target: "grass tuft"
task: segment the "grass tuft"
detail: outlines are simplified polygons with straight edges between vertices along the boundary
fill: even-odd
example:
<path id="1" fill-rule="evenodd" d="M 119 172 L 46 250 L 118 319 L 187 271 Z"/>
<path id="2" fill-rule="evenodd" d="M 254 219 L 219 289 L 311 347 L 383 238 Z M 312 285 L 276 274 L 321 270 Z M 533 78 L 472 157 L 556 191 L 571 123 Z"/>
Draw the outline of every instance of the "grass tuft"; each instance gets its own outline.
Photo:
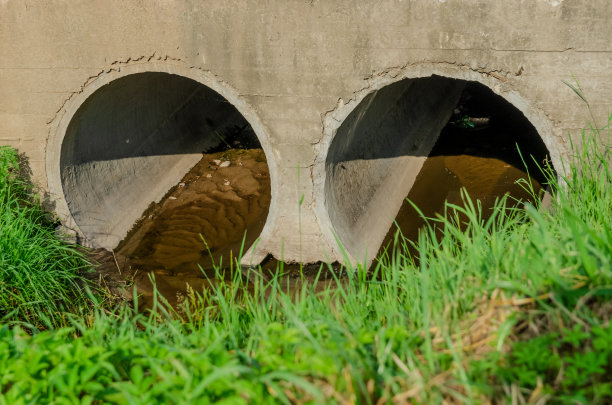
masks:
<path id="1" fill-rule="evenodd" d="M 54 234 L 54 227 L 45 219 L 45 215 L 32 191 L 32 186 L 20 175 L 22 171 L 17 153 L 14 149 L 7 147 L 0 147 L 0 318 L 4 321 L 18 321 L 25 322 L 36 328 L 66 325 L 65 312 L 79 313 L 91 304 L 83 292 L 84 281 L 79 273 L 91 267 L 84 256 L 76 247 L 64 244 Z"/>

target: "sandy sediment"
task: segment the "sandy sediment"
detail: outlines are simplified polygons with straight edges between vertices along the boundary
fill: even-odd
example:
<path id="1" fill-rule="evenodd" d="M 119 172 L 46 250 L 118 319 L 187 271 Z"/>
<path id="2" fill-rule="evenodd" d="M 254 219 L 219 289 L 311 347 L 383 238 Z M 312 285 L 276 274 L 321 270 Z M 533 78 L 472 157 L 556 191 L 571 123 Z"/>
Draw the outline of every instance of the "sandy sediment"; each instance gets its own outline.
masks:
<path id="1" fill-rule="evenodd" d="M 206 154 L 160 202 L 151 204 L 116 250 L 111 261 L 112 252 L 96 252 L 98 261 L 103 263 L 99 270 L 103 274 L 121 283 L 121 279 L 136 283 L 139 292 L 149 296 L 152 291 L 149 274 L 155 274 L 157 288 L 172 304 L 185 291 L 187 283 L 196 290 L 202 288 L 206 274 L 213 275 L 213 266 L 222 263 L 223 267 L 229 267 L 230 260 L 238 254 L 242 246 L 246 249 L 256 240 L 264 226 L 270 202 L 270 184 L 269 173 L 264 153 L 262 149 L 232 149 L 221 152 Z"/>

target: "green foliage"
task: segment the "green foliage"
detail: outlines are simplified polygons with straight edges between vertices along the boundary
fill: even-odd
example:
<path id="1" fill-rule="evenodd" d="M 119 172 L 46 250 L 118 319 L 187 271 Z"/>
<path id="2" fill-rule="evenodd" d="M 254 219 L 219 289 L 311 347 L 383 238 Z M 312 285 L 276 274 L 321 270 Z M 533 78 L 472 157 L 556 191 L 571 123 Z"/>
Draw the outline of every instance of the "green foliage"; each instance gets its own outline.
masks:
<path id="1" fill-rule="evenodd" d="M 18 157 L 16 151 L 8 147 L 0 147 L 0 192 L 6 192 L 10 181 L 11 183 L 15 176 L 15 171 L 18 170 Z"/>
<path id="2" fill-rule="evenodd" d="M 20 176 L 19 158 L 15 150 L 7 147 L 0 147 L 0 319 L 27 322 L 39 327 L 65 324 L 65 312 L 79 312 L 86 309 L 88 302 L 81 288 L 83 281 L 78 272 L 89 267 L 85 257 L 73 247 L 65 245 L 55 237 L 53 227 L 44 219 L 44 214 L 32 192 L 31 185 Z"/>
<path id="3" fill-rule="evenodd" d="M 131 315 L 114 321 L 99 314 L 95 328 L 88 328 L 78 321 L 76 327 L 43 332 L 30 337 L 18 328 L 0 328 L 0 383 L 1 403 L 15 404 L 64 403 L 192 403 L 196 399 L 201 403 L 211 403 L 222 400 L 226 403 L 247 403 L 256 398 L 265 398 L 263 379 L 275 376 L 260 375 L 256 368 L 246 366 L 224 348 L 222 335 L 209 341 L 204 335 L 179 333 L 180 325 L 176 324 L 156 327 L 149 324 L 139 330 L 140 317 Z M 83 333 L 79 338 L 75 333 L 76 329 Z"/>
<path id="4" fill-rule="evenodd" d="M 461 118 L 451 123 L 454 125 L 461 128 L 474 128 L 475 126 L 470 117 L 466 115 L 462 115 Z"/>
<path id="5" fill-rule="evenodd" d="M 482 391 L 494 396 L 505 396 L 508 390 L 495 390 L 494 387 L 517 385 L 523 390 L 534 391 L 540 383 L 542 392 L 556 403 L 612 403 L 612 326 L 609 321 L 610 313 L 605 308 L 610 301 L 612 273 L 612 170 L 609 165 L 607 150 L 598 147 L 601 130 L 593 130 L 590 134 L 582 132 L 582 149 L 567 168 L 565 176 L 558 178 L 549 175 L 555 202 L 551 212 L 543 213 L 528 210 L 532 223 L 529 227 L 531 245 L 542 257 L 546 255 L 557 269 L 563 269 L 563 276 L 550 273 L 553 283 L 550 287 L 555 305 L 543 305 L 541 317 L 553 318 L 541 335 L 514 343 L 506 357 L 495 352 L 469 365 L 472 383 Z M 583 286 L 571 289 L 569 280 Z"/>
<path id="6" fill-rule="evenodd" d="M 525 389 L 535 390 L 540 382 L 543 392 L 560 403 L 610 403 L 612 399 L 612 384 L 609 379 L 612 374 L 612 325 L 591 327 L 587 330 L 578 323 L 571 328 L 566 328 L 559 332 L 548 333 L 527 340 L 514 343 L 509 354 L 501 358 L 497 353 L 489 355 L 486 359 L 473 362 L 471 369 L 473 378 L 477 385 L 496 385 L 503 384 L 508 386 L 514 383 Z M 487 382 L 483 381 L 485 376 L 491 376 Z"/>

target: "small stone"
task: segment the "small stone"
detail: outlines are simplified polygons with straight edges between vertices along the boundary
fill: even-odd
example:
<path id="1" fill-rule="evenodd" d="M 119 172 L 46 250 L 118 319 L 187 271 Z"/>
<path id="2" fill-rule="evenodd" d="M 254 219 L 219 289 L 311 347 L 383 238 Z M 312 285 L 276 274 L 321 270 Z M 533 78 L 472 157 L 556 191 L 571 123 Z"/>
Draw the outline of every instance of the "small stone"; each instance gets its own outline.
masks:
<path id="1" fill-rule="evenodd" d="M 228 180 L 227 179 L 224 183 L 225 186 L 229 186 L 230 185 L 230 181 Z"/>
<path id="2" fill-rule="evenodd" d="M 209 173 L 207 174 L 206 175 L 207 178 L 212 178 L 212 174 Z"/>
<path id="3" fill-rule="evenodd" d="M 185 183 L 183 182 L 182 182 L 177 185 L 180 187 L 185 187 Z"/>
<path id="4" fill-rule="evenodd" d="M 231 161 L 225 161 L 223 162 L 218 166 L 222 168 L 226 167 L 229 167 L 231 163 L 229 162 Z"/>
<path id="5" fill-rule="evenodd" d="M 217 159 L 214 159 L 213 162 L 215 165 L 219 165 L 221 164 L 221 160 Z"/>
<path id="6" fill-rule="evenodd" d="M 169 199 L 171 200 L 175 200 L 178 198 L 174 196 L 170 196 Z"/>

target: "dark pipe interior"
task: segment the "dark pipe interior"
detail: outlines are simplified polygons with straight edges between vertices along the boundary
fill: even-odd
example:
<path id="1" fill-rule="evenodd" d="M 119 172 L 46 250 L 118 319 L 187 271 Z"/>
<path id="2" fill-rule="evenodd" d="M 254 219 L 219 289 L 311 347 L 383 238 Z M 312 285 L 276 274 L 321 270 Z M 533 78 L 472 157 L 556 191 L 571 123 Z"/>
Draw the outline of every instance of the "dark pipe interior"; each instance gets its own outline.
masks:
<path id="1" fill-rule="evenodd" d="M 401 80 L 369 94 L 358 104 L 339 127 L 330 146 L 326 161 L 325 204 L 337 238 L 343 246 L 356 260 L 369 262 L 383 242 L 388 243 L 394 219 L 407 237 L 413 239 L 422 224 L 416 213 L 404 200 L 407 196 L 428 215 L 443 212 L 444 200 L 461 205 L 460 190 L 464 186 L 472 198 L 481 201 L 486 215 L 497 198 L 509 193 L 512 197 L 529 200 L 529 196 L 515 182 L 530 172 L 537 190 L 544 179 L 538 166 L 548 160 L 547 150 L 535 128 L 517 108 L 482 84 L 435 76 Z"/>
<path id="2" fill-rule="evenodd" d="M 457 104 L 465 82 L 437 76 L 418 79 L 404 79 L 369 94 L 356 106 L 339 127 L 330 146 L 326 160 L 325 204 L 336 235 L 345 249 L 360 261 L 376 252 L 396 213 L 409 190 L 415 177 Z"/>
<path id="3" fill-rule="evenodd" d="M 520 179 L 529 180 L 535 193 L 535 198 L 541 198 L 546 180 L 542 170 L 549 164 L 548 152 L 536 130 L 520 111 L 483 85 L 473 82 L 468 82 L 458 104 L 421 170 L 407 198 L 420 208 L 425 216 L 432 217 L 443 214 L 445 201 L 462 206 L 460 189 L 465 188 L 471 199 L 480 201 L 484 219 L 488 218 L 496 199 L 505 194 L 509 194 L 508 206 L 517 206 L 518 201 L 534 203 L 534 196 L 516 182 Z M 425 223 L 410 203 L 405 202 L 396 217 L 396 224 L 389 230 L 381 249 L 391 245 L 395 233 L 399 228 L 406 239 L 417 241 L 418 231 Z M 410 248 L 411 253 L 415 254 L 415 248 Z"/>

